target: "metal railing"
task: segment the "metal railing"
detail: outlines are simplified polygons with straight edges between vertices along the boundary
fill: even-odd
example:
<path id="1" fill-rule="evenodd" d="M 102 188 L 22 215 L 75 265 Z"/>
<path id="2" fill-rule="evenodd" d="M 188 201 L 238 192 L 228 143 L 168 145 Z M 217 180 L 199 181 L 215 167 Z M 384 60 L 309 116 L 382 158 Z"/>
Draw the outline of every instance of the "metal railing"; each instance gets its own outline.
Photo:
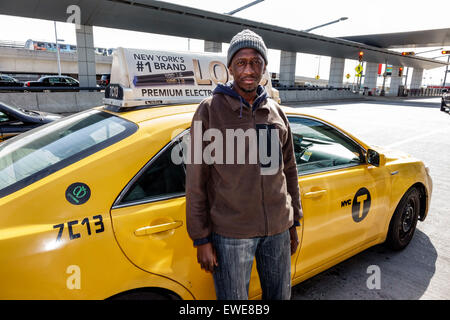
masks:
<path id="1" fill-rule="evenodd" d="M 285 91 L 300 90 L 298 91 L 307 90 L 314 91 L 327 90 L 334 91 L 332 90 L 341 91 L 350 91 L 353 89 L 346 87 L 340 87 L 322 86 L 324 87 L 318 86 L 274 86 L 272 87 L 280 91 Z"/>
<path id="2" fill-rule="evenodd" d="M 375 93 L 367 87 L 362 87 L 358 89 L 347 87 L 315 86 L 290 86 L 274 85 L 273 87 L 280 91 L 302 91 L 306 90 L 313 91 L 320 91 L 324 90 L 335 91 L 349 91 L 358 92 L 363 95 L 367 95 L 370 96 L 375 95 L 379 95 L 379 92 Z M 442 88 L 431 88 L 409 89 L 399 88 L 397 96 L 402 97 L 437 97 L 443 95 Z"/>
<path id="3" fill-rule="evenodd" d="M 427 97 L 442 96 L 443 92 L 442 93 L 443 88 L 429 88 L 409 89 L 399 88 L 398 95 L 398 96 L 407 97 Z"/>
<path id="4" fill-rule="evenodd" d="M 105 90 L 105 87 L 101 86 L 95 87 L 1 87 L 0 85 L 0 92 L 10 91 L 11 92 L 47 92 L 64 91 L 68 92 L 89 91 L 100 91 Z"/>
<path id="5" fill-rule="evenodd" d="M 106 87 L 102 86 L 90 87 L 4 87 L 0 86 L 0 92 L 64 92 L 93 91 L 103 91 Z M 411 96 L 419 96 L 417 97 L 426 96 L 441 96 L 443 88 L 429 88 L 411 89 L 407 89 L 399 88 L 398 92 L 398 96 L 408 97 Z M 333 91 L 352 91 L 352 88 L 344 87 L 328 87 L 284 86 L 274 86 L 277 90 L 282 91 L 292 91 L 296 90 L 301 91 L 320 91 L 324 90 Z M 361 93 L 368 94 L 368 88 L 362 88 Z M 372 91 L 369 95 L 373 95 Z"/>

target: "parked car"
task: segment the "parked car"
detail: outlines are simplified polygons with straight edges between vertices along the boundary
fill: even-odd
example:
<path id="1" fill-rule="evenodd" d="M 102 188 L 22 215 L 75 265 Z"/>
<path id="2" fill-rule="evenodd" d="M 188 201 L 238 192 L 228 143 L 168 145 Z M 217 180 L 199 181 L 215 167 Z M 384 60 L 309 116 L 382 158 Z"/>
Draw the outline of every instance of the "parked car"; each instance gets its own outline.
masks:
<path id="1" fill-rule="evenodd" d="M 449 89 L 443 89 L 442 91 L 443 95 L 442 93 L 441 107 L 440 110 L 446 112 L 450 112 L 450 94 L 448 90 Z"/>
<path id="2" fill-rule="evenodd" d="M 79 87 L 79 81 L 71 77 L 67 76 L 45 76 L 40 78 L 36 81 L 31 81 L 25 82 L 24 86 L 27 87 L 51 87 L 47 90 L 51 90 L 51 88 L 61 87 Z"/>
<path id="3" fill-rule="evenodd" d="M 63 117 L 59 115 L 38 111 L 27 110 L 20 108 L 13 107 L 4 103 L 0 102 L 0 142 L 15 136 L 19 134 L 53 121 Z"/>
<path id="4" fill-rule="evenodd" d="M 10 76 L 0 74 L 0 87 L 22 87 L 24 84 L 18 80 Z"/>

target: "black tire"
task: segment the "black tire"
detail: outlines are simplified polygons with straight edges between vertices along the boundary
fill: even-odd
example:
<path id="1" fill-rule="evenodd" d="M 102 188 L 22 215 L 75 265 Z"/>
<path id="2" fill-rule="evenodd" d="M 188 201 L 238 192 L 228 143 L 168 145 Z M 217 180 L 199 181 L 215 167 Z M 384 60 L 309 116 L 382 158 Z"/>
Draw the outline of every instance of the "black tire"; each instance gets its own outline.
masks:
<path id="1" fill-rule="evenodd" d="M 445 106 L 445 104 L 442 100 L 441 103 L 440 111 L 446 111 Z"/>
<path id="2" fill-rule="evenodd" d="M 179 300 L 179 298 L 173 294 L 166 292 L 159 292 L 137 289 L 118 294 L 107 299 L 110 300 Z"/>
<path id="3" fill-rule="evenodd" d="M 419 190 L 415 188 L 411 188 L 405 193 L 397 207 L 390 222 L 389 229 L 386 241 L 386 245 L 390 248 L 397 251 L 405 248 L 411 240 L 415 231 L 420 211 L 420 194 Z"/>

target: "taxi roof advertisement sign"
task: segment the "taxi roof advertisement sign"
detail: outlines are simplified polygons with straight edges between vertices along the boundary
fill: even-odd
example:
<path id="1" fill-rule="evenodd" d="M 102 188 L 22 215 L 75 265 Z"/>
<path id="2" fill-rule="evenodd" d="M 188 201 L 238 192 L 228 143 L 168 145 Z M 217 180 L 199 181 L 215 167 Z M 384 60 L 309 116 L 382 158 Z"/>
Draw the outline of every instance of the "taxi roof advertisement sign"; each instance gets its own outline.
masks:
<path id="1" fill-rule="evenodd" d="M 118 48 L 113 55 L 111 74 L 111 84 L 119 84 L 123 89 L 123 94 L 120 98 L 121 102 L 106 98 L 106 103 L 128 107 L 146 104 L 183 103 L 197 103 L 211 95 L 218 83 L 226 83 L 233 80 L 226 65 L 226 56 L 212 53 L 200 53 L 144 50 L 138 49 Z M 273 92 L 269 75 L 267 70 L 260 84 L 266 87 L 267 92 L 271 97 Z"/>

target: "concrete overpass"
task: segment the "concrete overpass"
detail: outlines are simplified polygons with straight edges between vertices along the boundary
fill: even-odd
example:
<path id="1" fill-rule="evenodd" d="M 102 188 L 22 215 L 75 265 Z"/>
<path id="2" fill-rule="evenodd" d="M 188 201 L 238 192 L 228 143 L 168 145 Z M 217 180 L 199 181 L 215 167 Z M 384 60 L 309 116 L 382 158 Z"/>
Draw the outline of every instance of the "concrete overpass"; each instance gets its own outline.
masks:
<path id="1" fill-rule="evenodd" d="M 296 53 L 300 52 L 331 56 L 330 85 L 337 86 L 342 85 L 345 59 L 358 59 L 358 51 L 364 51 L 364 59 L 367 64 L 364 85 L 372 88 L 376 82 L 376 66 L 380 63 L 394 64 L 393 74 L 398 71 L 399 66 L 414 67 L 413 84 L 420 87 L 423 70 L 445 66 L 445 63 L 421 57 L 403 56 L 399 53 L 369 45 L 343 39 L 326 37 L 235 17 L 153 0 L 138 0 L 134 1 L 122 0 L 22 0 L 8 1 L 0 1 L 0 13 L 5 14 L 66 22 L 70 15 L 67 11 L 68 6 L 77 5 L 80 9 L 80 28 L 76 30 L 78 49 L 79 47 L 78 65 L 81 72 L 79 77 L 82 84 L 89 85 L 94 83 L 95 73 L 92 66 L 94 65 L 92 25 L 98 26 L 201 39 L 214 42 L 229 42 L 233 35 L 245 28 L 250 28 L 262 36 L 269 48 L 281 50 L 280 73 L 280 84 L 293 85 L 295 80 Z M 392 76 L 391 85 L 398 86 L 402 81 Z"/>
<path id="2" fill-rule="evenodd" d="M 0 47 L 0 71 L 3 73 L 14 73 L 37 74 L 58 74 L 57 57 L 56 52 L 38 51 L 24 49 Z M 62 73 L 68 75 L 75 75 L 78 77 L 79 70 L 78 57 L 78 53 L 66 53 L 60 52 L 61 69 Z M 89 72 L 98 74 L 109 74 L 111 70 L 112 58 L 111 56 L 96 55 L 94 56 L 95 62 L 95 69 Z"/>

